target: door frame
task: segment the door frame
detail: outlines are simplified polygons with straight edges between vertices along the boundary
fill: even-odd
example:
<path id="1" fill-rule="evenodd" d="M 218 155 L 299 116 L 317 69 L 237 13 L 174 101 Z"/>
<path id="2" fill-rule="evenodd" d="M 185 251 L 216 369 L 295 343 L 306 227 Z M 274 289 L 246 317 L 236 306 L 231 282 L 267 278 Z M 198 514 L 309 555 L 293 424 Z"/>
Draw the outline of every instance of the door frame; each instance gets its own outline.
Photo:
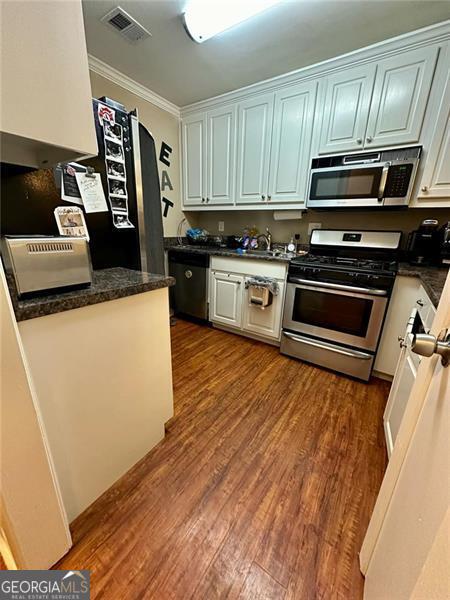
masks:
<path id="1" fill-rule="evenodd" d="M 384 520 L 393 496 L 396 490 L 397 483 L 425 401 L 426 395 L 434 373 L 436 362 L 441 358 L 434 356 L 427 360 L 422 360 L 418 368 L 416 379 L 409 398 L 391 457 L 382 483 L 360 553 L 360 569 L 364 576 L 367 572 L 370 562 L 383 526 Z M 431 329 L 431 333 L 436 336 L 447 326 L 450 319 L 450 271 L 449 271 L 433 323 Z"/>

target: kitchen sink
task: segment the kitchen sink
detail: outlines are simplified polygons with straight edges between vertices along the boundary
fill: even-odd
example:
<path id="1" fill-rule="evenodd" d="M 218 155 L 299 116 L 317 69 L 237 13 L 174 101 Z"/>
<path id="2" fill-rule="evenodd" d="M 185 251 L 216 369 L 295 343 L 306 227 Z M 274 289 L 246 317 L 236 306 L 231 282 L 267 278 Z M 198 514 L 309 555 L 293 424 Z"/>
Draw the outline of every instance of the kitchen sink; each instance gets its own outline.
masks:
<path id="1" fill-rule="evenodd" d="M 292 258 L 293 254 L 282 252 L 284 251 L 276 250 L 256 250 L 250 249 L 252 250 L 247 250 L 246 254 L 249 255 L 254 255 L 264 257 L 264 256 L 271 257 L 275 257 L 283 259 L 288 259 Z"/>

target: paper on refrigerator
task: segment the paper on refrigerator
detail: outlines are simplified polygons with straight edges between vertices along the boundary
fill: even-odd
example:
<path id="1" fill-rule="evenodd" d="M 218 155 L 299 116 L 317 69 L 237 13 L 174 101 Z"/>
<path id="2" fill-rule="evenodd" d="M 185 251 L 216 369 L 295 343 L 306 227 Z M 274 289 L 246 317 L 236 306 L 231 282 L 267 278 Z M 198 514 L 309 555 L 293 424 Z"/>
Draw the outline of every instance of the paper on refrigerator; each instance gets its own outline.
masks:
<path id="1" fill-rule="evenodd" d="M 76 173 L 76 178 L 84 207 L 86 213 L 95 213 L 108 211 L 108 208 L 104 192 L 100 174 L 98 173 Z"/>

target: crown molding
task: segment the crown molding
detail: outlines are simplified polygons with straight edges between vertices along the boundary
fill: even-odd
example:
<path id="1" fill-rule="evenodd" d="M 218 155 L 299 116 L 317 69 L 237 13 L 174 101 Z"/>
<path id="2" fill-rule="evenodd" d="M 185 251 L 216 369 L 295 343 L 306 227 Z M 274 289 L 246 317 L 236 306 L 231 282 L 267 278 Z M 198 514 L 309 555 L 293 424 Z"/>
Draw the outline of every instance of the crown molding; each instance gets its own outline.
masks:
<path id="1" fill-rule="evenodd" d="M 435 43 L 447 43 L 450 39 L 450 19 L 426 27 L 399 35 L 347 53 L 264 80 L 203 100 L 198 101 L 181 107 L 181 114 L 183 118 L 193 113 L 208 110 L 267 92 L 277 91 L 285 87 L 308 80 L 322 78 L 344 68 L 358 66 L 395 55 L 400 51 L 412 50 L 419 47 Z"/>
<path id="2" fill-rule="evenodd" d="M 103 61 L 88 53 L 88 59 L 89 69 L 93 72 L 103 77 L 127 90 L 132 93 L 180 119 L 180 107 L 152 91 L 143 85 L 137 82 Z"/>

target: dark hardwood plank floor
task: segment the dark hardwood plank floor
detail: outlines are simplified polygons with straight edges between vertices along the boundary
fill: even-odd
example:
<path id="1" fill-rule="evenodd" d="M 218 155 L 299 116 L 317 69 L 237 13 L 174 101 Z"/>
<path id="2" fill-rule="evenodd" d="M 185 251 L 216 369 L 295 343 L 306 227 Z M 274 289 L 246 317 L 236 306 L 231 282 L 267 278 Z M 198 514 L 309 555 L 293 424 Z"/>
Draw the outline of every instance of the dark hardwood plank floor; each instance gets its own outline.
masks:
<path id="1" fill-rule="evenodd" d="M 175 414 L 169 425 L 166 438 L 71 524 L 74 548 L 55 566 L 59 569 L 91 569 L 92 598 L 178 600 L 212 600 L 218 598 L 286 600 L 343 599 L 362 599 L 363 580 L 358 567 L 358 554 L 386 465 L 382 416 L 390 385 L 375 378 L 367 385 L 280 355 L 277 348 L 206 327 L 180 321 L 172 329 Z"/>

